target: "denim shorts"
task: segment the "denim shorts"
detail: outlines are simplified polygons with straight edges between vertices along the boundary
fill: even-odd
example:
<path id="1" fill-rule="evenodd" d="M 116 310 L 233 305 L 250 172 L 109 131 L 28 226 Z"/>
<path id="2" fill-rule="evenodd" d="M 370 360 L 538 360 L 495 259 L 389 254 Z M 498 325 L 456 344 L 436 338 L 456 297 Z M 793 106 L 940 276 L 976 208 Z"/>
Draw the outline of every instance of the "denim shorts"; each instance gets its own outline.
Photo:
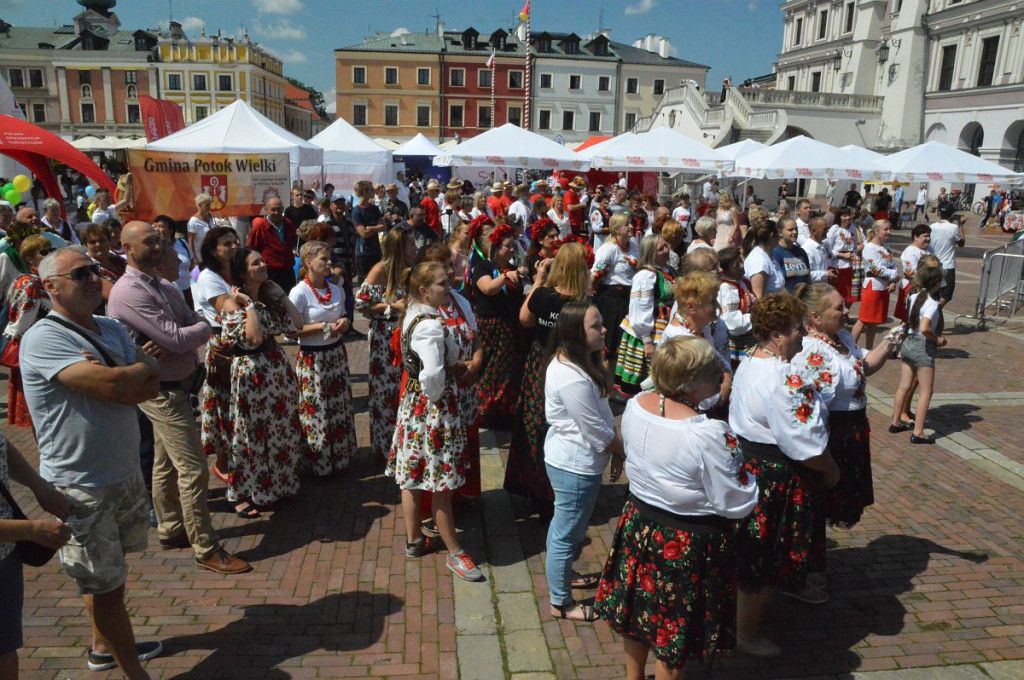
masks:
<path id="1" fill-rule="evenodd" d="M 901 357 L 903 361 L 917 368 L 925 367 L 930 368 L 934 368 L 935 364 L 935 357 L 937 353 L 937 345 L 928 340 L 923 336 L 919 334 L 907 335 L 903 343 L 901 350 Z"/>
<path id="2" fill-rule="evenodd" d="M 61 563 L 70 577 L 75 580 L 81 594 L 100 595 L 112 592 L 124 584 L 128 571 L 125 554 L 131 552 L 142 552 L 148 547 L 149 501 L 141 470 L 134 477 L 110 486 L 100 487 L 71 486 L 58 488 L 66 497 L 70 512 L 67 522 L 72 531 L 72 538 L 59 552 Z"/>
<path id="3" fill-rule="evenodd" d="M 15 550 L 0 561 L 0 610 L 0 657 L 17 651 L 23 644 L 22 618 L 24 594 L 23 567 L 19 553 Z"/>

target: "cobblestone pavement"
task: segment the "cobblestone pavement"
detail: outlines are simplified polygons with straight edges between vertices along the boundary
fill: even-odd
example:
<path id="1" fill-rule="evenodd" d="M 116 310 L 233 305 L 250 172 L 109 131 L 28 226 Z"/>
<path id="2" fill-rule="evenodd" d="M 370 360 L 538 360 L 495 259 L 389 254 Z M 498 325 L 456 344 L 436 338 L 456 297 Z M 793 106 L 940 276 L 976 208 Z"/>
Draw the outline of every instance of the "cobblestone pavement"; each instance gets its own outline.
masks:
<path id="1" fill-rule="evenodd" d="M 463 680 L 613 678 L 623 675 L 621 642 L 604 623 L 582 624 L 553 620 L 548 613 L 543 557 L 546 526 L 518 499 L 502 492 L 504 433 L 483 433 L 483 496 L 455 512 L 466 548 L 482 564 L 488 583 L 472 584 L 452 579 L 440 556 L 406 559 L 398 492 L 369 454 L 367 415 L 357 415 L 361 453 L 348 473 L 328 480 L 304 479 L 300 497 L 255 522 L 239 520 L 223 501 L 210 502 L 225 547 L 255 564 L 255 572 L 231 578 L 197 570 L 188 550 L 160 551 L 153 533 L 150 551 L 130 558 L 129 605 L 138 637 L 164 641 L 165 655 L 145 663 L 154 678 L 459 678 Z M 827 567 L 832 600 L 819 608 L 780 598 L 771 605 L 765 626 L 783 647 L 783 657 L 763 662 L 732 654 L 689 669 L 688 678 L 851 678 L 881 680 L 1024 679 L 1024 459 L 1017 435 L 1024 390 L 1019 361 L 1024 335 L 1009 327 L 973 332 L 969 323 L 952 328 L 954 314 L 972 310 L 981 261 L 961 260 L 958 291 L 947 312 L 950 343 L 937 365 L 936 399 L 928 423 L 939 438 L 936 446 L 909 446 L 908 435 L 886 432 L 897 368 L 889 365 L 869 381 L 876 503 L 855 530 L 831 532 Z M 23 679 L 50 680 L 119 677 L 118 672 L 90 673 L 84 665 L 90 629 L 72 582 L 54 564 L 26 571 L 25 646 L 21 653 Z M 606 485 L 593 518 L 579 567 L 590 572 L 601 568 L 625 495 L 625 484 Z M 348 344 L 354 374 L 357 412 L 366 410 L 366 342 Z M 5 434 L 34 460 L 37 454 L 30 431 L 4 426 Z M 1006 239 L 990 233 L 980 237 L 969 228 L 970 245 L 992 247 Z M 22 488 L 15 486 L 19 501 L 39 513 Z"/>

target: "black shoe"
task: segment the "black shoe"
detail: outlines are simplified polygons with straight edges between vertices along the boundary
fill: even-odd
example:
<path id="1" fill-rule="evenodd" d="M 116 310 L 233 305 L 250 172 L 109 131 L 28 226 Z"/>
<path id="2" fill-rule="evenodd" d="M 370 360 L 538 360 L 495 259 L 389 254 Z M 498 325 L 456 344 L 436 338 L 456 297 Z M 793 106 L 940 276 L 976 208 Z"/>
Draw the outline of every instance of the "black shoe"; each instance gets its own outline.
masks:
<path id="1" fill-rule="evenodd" d="M 911 427 L 903 423 L 899 425 L 889 425 L 888 429 L 889 433 L 900 433 L 908 430 Z"/>
<path id="2" fill-rule="evenodd" d="M 909 441 L 913 444 L 935 444 L 934 438 L 926 437 L 919 437 L 916 435 L 912 434 Z"/>
<path id="3" fill-rule="evenodd" d="M 95 653 L 91 647 L 88 651 L 87 667 L 92 671 L 100 671 L 114 668 L 118 665 L 112 654 L 101 654 Z M 162 644 L 158 641 L 151 641 L 136 643 L 136 649 L 140 661 L 149 660 L 159 655 L 163 650 Z"/>
<path id="4" fill-rule="evenodd" d="M 160 547 L 165 550 L 182 549 L 192 547 L 186 532 L 183 531 L 176 536 L 166 539 L 159 539 Z"/>

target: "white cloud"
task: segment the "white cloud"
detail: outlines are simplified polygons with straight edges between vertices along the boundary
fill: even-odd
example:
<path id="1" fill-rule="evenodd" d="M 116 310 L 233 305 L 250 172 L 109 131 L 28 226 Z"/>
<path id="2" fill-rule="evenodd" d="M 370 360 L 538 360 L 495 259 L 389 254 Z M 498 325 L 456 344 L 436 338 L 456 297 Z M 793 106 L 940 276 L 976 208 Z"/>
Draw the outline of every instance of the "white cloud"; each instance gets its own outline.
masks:
<path id="1" fill-rule="evenodd" d="M 759 0 L 752 0 L 748 3 L 747 7 L 750 12 L 757 12 L 759 4 Z"/>
<path id="2" fill-rule="evenodd" d="M 259 13 L 278 14 L 287 15 L 296 13 L 303 9 L 303 4 L 302 0 L 253 0 L 252 3 Z"/>
<path id="3" fill-rule="evenodd" d="M 297 50 L 293 50 L 287 53 L 281 54 L 281 58 L 284 63 L 298 64 L 299 63 L 307 63 L 308 59 L 305 54 Z"/>
<path id="4" fill-rule="evenodd" d="M 286 40 L 302 40 L 308 37 L 304 27 L 292 25 L 288 20 L 283 20 L 272 22 L 266 24 L 258 20 L 253 23 L 253 31 L 257 36 L 269 39 Z"/>
<path id="5" fill-rule="evenodd" d="M 188 32 L 193 32 L 201 30 L 205 27 L 205 21 L 199 17 L 190 16 L 181 21 L 183 31 Z"/>
<path id="6" fill-rule="evenodd" d="M 623 12 L 627 15 L 636 15 L 645 14 L 651 11 L 655 6 L 657 0 L 639 0 L 635 4 L 627 6 Z"/>

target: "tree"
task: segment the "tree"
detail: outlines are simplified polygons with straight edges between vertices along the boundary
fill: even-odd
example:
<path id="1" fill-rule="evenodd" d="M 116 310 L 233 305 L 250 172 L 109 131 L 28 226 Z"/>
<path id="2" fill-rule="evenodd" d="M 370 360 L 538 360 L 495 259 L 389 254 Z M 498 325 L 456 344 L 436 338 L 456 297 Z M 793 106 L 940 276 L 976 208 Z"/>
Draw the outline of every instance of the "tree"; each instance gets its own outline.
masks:
<path id="1" fill-rule="evenodd" d="M 325 112 L 325 102 L 322 93 L 318 90 L 305 84 L 297 79 L 292 77 L 286 77 L 286 80 L 296 87 L 309 93 L 309 101 L 320 115 L 323 116 Z"/>

